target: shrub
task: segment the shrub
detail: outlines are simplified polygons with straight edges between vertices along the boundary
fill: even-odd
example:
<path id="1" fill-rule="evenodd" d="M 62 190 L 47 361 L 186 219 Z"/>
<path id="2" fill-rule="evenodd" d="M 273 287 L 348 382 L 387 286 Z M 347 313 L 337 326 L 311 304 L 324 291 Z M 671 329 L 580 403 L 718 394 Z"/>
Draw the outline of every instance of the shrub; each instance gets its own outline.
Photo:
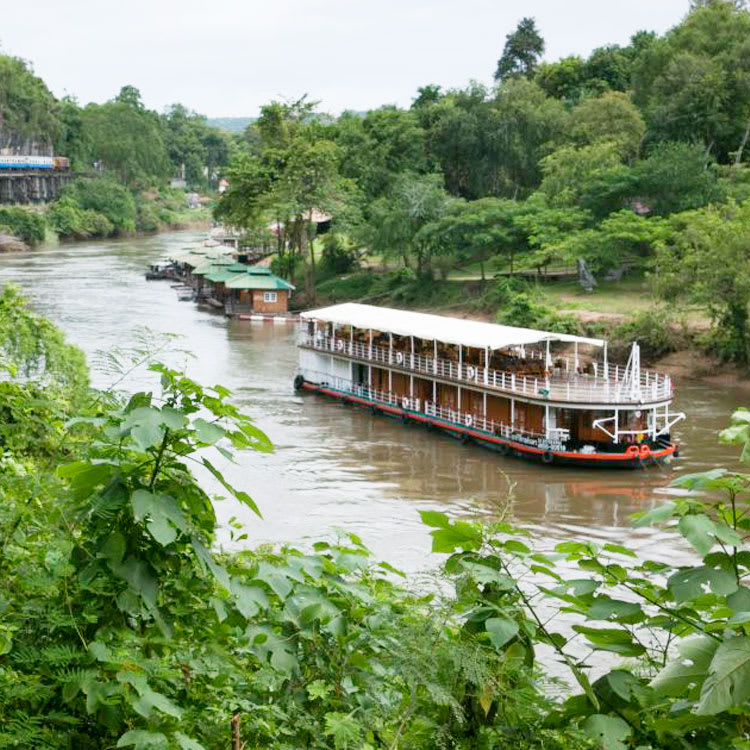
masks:
<path id="1" fill-rule="evenodd" d="M 22 207 L 2 207 L 0 211 L 0 225 L 7 227 L 10 233 L 22 240 L 30 246 L 34 246 L 44 241 L 46 230 L 46 222 L 44 216 L 33 209 Z"/>
<path id="2" fill-rule="evenodd" d="M 500 309 L 497 315 L 497 322 L 502 324 L 520 327 L 538 329 L 570 334 L 579 334 L 581 327 L 580 322 L 572 315 L 560 313 L 543 301 L 542 296 L 536 289 L 527 285 L 523 285 L 514 280 L 501 279 L 496 282 L 495 288 L 490 299 L 499 302 Z"/>
<path id="3" fill-rule="evenodd" d="M 159 209 L 154 202 L 144 200 L 140 200 L 138 204 L 137 222 L 136 226 L 139 232 L 157 232 L 162 226 Z"/>
<path id="4" fill-rule="evenodd" d="M 135 200 L 129 190 L 113 179 L 108 177 L 98 177 L 93 179 L 83 178 L 77 179 L 63 191 L 62 196 L 74 200 L 77 205 L 83 209 L 93 210 L 105 216 L 113 226 L 115 234 L 126 234 L 134 232 L 136 228 L 137 209 Z"/>
<path id="5" fill-rule="evenodd" d="M 653 360 L 687 347 L 691 341 L 684 320 L 680 320 L 664 306 L 656 306 L 633 314 L 630 319 L 614 328 L 610 337 L 610 351 L 614 359 L 625 357 L 633 342 L 639 342 L 642 357 L 648 360 Z"/>

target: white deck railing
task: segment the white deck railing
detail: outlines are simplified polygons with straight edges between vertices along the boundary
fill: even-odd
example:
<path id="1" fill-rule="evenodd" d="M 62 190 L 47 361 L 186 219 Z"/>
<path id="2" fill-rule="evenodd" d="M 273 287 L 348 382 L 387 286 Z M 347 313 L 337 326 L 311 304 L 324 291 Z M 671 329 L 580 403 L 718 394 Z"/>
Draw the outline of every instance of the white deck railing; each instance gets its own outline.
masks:
<path id="1" fill-rule="evenodd" d="M 625 367 L 610 364 L 606 378 L 602 366 L 595 365 L 594 375 L 580 374 L 570 367 L 570 361 L 563 357 L 566 367 L 552 369 L 539 376 L 499 370 L 406 352 L 397 351 L 387 347 L 341 338 L 310 334 L 301 330 L 299 342 L 301 346 L 420 375 L 430 376 L 454 382 L 547 401 L 601 404 L 641 404 L 667 401 L 673 397 L 673 385 L 670 376 L 641 370 L 640 393 L 634 396 L 632 382 L 625 383 Z M 544 354 L 540 360 L 544 364 Z"/>
<path id="2" fill-rule="evenodd" d="M 392 392 L 382 391 L 325 373 L 314 373 L 319 377 L 319 385 L 411 413 L 421 414 L 438 419 L 444 422 L 477 430 L 511 439 L 526 438 L 532 440 L 546 439 L 545 434 L 510 426 L 503 422 L 485 418 L 484 414 L 442 407 L 428 400 L 397 395 Z M 555 439 L 566 440 L 569 436 L 569 430 L 553 430 Z"/>

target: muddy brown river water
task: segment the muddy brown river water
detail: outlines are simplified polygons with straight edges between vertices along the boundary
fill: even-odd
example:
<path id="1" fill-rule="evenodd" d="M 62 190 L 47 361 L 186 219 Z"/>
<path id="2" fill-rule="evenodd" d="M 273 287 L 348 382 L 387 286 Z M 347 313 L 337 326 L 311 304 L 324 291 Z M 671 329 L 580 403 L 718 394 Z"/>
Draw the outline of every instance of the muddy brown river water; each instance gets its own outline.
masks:
<path id="1" fill-rule="evenodd" d="M 292 385 L 297 363 L 296 326 L 233 320 L 179 299 L 169 282 L 146 282 L 143 275 L 147 264 L 169 250 L 196 244 L 201 235 L 180 232 L 142 239 L 85 243 L 47 248 L 28 253 L 0 255 L 0 282 L 10 281 L 21 287 L 35 309 L 52 319 L 89 357 L 96 386 L 110 385 L 113 376 L 97 368 L 97 351 L 136 344 L 142 328 L 180 334 L 174 346 L 193 352 L 194 359 L 175 352 L 165 355 L 171 363 L 186 363 L 188 375 L 207 384 L 221 383 L 233 389 L 235 401 L 266 431 L 277 447 L 272 455 L 240 454 L 237 465 L 222 466 L 229 478 L 252 495 L 263 513 L 263 521 L 229 500 L 218 503 L 219 516 L 224 522 L 233 516 L 246 523 L 250 541 L 303 543 L 330 537 L 336 527 L 356 531 L 379 557 L 410 571 L 430 567 L 428 532 L 418 518 L 419 509 L 441 509 L 454 516 L 491 516 L 506 500 L 509 482 L 514 485 L 513 517 L 520 523 L 529 525 L 544 543 L 570 538 L 625 542 L 644 554 L 663 559 L 685 555 L 685 548 L 665 531 L 629 528 L 628 516 L 669 498 L 669 483 L 677 474 L 735 463 L 737 450 L 717 445 L 716 436 L 734 409 L 750 400 L 745 392 L 678 380 L 676 408 L 689 416 L 675 434 L 681 445 L 681 458 L 671 466 L 640 471 L 610 471 L 547 467 L 510 458 L 411 426 L 405 426 L 316 396 L 295 394 Z M 123 386 L 132 390 L 148 384 L 150 376 L 138 371 Z"/>

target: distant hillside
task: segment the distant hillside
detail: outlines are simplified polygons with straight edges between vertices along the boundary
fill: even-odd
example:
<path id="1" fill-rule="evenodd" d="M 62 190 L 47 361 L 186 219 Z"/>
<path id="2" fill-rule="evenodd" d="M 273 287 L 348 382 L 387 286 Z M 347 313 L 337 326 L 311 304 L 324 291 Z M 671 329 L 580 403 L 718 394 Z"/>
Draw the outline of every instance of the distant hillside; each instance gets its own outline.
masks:
<path id="1" fill-rule="evenodd" d="M 208 118 L 207 123 L 211 126 L 230 133 L 242 133 L 246 127 L 258 118 L 252 117 L 224 117 L 222 118 Z"/>

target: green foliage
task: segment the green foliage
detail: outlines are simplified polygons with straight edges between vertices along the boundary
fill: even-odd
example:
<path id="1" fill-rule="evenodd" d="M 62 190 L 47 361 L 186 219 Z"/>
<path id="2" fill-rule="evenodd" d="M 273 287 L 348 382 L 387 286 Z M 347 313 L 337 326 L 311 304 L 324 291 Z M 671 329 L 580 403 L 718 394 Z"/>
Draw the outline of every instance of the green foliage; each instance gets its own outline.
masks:
<path id="1" fill-rule="evenodd" d="M 692 341 L 684 322 L 675 313 L 671 306 L 663 305 L 655 305 L 648 309 L 634 313 L 627 321 L 616 326 L 609 337 L 609 348 L 613 359 L 625 358 L 633 342 L 639 342 L 642 355 L 645 359 L 653 361 L 672 352 L 687 348 Z"/>
<path id="2" fill-rule="evenodd" d="M 681 565 L 646 559 L 624 546 L 583 541 L 559 543 L 552 554 L 534 550 L 529 536 L 503 522 L 486 526 L 451 520 L 439 513 L 423 514 L 423 519 L 433 530 L 433 550 L 452 554 L 446 568 L 471 562 L 472 566 L 493 564 L 499 589 L 515 593 L 521 611 L 514 617 L 528 637 L 526 648 L 542 644 L 553 649 L 581 688 L 545 719 L 545 727 L 578 726 L 598 748 L 658 748 L 663 750 L 744 747 L 747 741 L 748 699 L 750 695 L 750 592 L 747 586 L 750 568 L 747 544 L 750 474 L 716 468 L 705 473 L 682 476 L 673 483 L 673 499 L 637 516 L 636 526 L 659 524 L 682 536 L 701 560 Z M 733 415 L 731 426 L 719 435 L 723 443 L 743 445 L 743 461 L 750 461 L 750 412 L 742 408 Z M 588 665 L 598 655 L 609 657 L 590 679 Z M 553 628 L 563 615 L 573 633 L 564 635 Z M 509 622 L 496 628 L 500 640 L 514 632 Z M 561 575 L 561 559 L 565 564 L 566 576 Z"/>
<path id="3" fill-rule="evenodd" d="M 134 232 L 136 228 L 136 202 L 128 189 L 114 179 L 106 177 L 91 178 L 79 178 L 73 182 L 62 191 L 61 198 L 65 205 L 71 205 L 83 211 L 92 211 L 102 215 L 112 225 L 115 234 L 125 234 Z"/>
<path id="4" fill-rule="evenodd" d="M 371 221 L 368 234 L 369 246 L 375 251 L 385 255 L 402 259 L 405 267 L 410 267 L 410 260 L 414 261 L 418 274 L 429 268 L 430 258 L 435 249 L 434 236 L 421 231 L 427 224 L 440 218 L 446 210 L 447 196 L 443 188 L 441 174 L 432 174 L 421 176 L 406 173 L 399 176 L 390 193 L 374 202 L 370 207 Z"/>
<path id="5" fill-rule="evenodd" d="M 513 76 L 522 75 L 530 78 L 534 74 L 538 61 L 545 49 L 545 44 L 536 27 L 534 19 L 527 17 L 520 21 L 515 31 L 507 35 L 503 53 L 498 62 L 494 76 L 496 80 L 503 80 Z"/>
<path id="6" fill-rule="evenodd" d="M 161 393 L 138 392 L 122 403 L 100 393 L 79 418 L 60 421 L 72 405 L 60 401 L 46 456 L 40 455 L 38 442 L 17 432 L 0 465 L 0 524 L 3 621 L 0 630 L 0 747 L 51 747 L 218 748 L 228 744 L 231 719 L 238 717 L 242 741 L 277 748 L 500 747 L 509 737 L 519 750 L 577 747 L 577 733 L 542 726 L 548 704 L 536 685 L 526 617 L 495 561 L 455 560 L 445 572 L 460 595 L 439 599 L 424 591 L 415 595 L 396 581 L 403 576 L 389 566 L 374 564 L 357 535 L 315 544 L 312 553 L 287 548 L 222 555 L 214 549 L 216 517 L 211 498 L 189 472 L 188 464 L 200 465 L 215 481 L 215 488 L 257 511 L 250 496 L 226 483 L 211 452 L 230 460 L 234 450 L 270 450 L 268 439 L 228 401 L 230 393 L 219 385 L 208 389 L 161 365 L 151 367 L 161 378 Z M 23 386 L 9 383 L 28 420 L 46 418 L 50 407 Z M 447 521 L 438 520 L 453 541 L 482 537 L 465 523 L 452 532 Z M 8 409 L 12 389 L 1 389 L 0 408 Z M 234 540 L 243 540 L 236 523 L 229 522 Z"/>
<path id="7" fill-rule="evenodd" d="M 44 241 L 46 225 L 44 216 L 37 210 L 19 206 L 2 206 L 0 210 L 0 226 L 6 228 L 7 232 L 17 237 L 29 245 L 34 246 Z"/>
<path id="8" fill-rule="evenodd" d="M 500 307 L 497 317 L 497 322 L 507 325 L 565 333 L 580 334 L 580 324 L 574 316 L 559 313 L 544 302 L 541 294 L 535 288 L 517 284 L 505 279 L 501 278 L 496 280 L 493 295 Z"/>
<path id="9" fill-rule="evenodd" d="M 30 65 L 23 60 L 0 54 L 0 139 L 8 139 L 2 145 L 23 146 L 27 143 L 34 143 L 48 149 L 61 133 L 61 124 L 57 104 L 52 94 L 42 80 L 34 75 Z"/>
<path id="10" fill-rule="evenodd" d="M 600 142 L 615 142 L 622 157 L 631 160 L 638 156 L 646 128 L 643 118 L 637 108 L 626 95 L 620 92 L 607 92 L 600 97 L 586 99 L 572 111 L 570 131 L 573 138 L 582 145 Z"/>
<path id="11" fill-rule="evenodd" d="M 148 184 L 154 181 L 160 182 L 170 176 L 171 169 L 162 133 L 162 125 L 158 115 L 144 107 L 137 89 L 124 85 L 119 95 L 112 100 L 103 104 L 89 104 L 81 112 L 84 128 L 91 145 L 90 161 L 101 161 L 106 168 L 116 173 L 124 184 L 131 186 L 143 182 Z"/>
<path id="12" fill-rule="evenodd" d="M 334 276 L 348 273 L 355 269 L 359 262 L 359 255 L 356 247 L 350 244 L 346 237 L 331 231 L 322 237 L 322 249 L 320 271 L 323 276 Z"/>
<path id="13" fill-rule="evenodd" d="M 669 299 L 680 298 L 705 306 L 715 323 L 710 347 L 723 358 L 745 364 L 750 363 L 750 326 L 748 320 L 748 306 L 750 302 L 750 290 L 747 247 L 750 240 L 750 202 L 739 205 L 731 203 L 724 206 L 710 207 L 674 216 L 671 221 L 672 235 L 659 249 L 656 261 L 656 277 L 657 287 L 662 296 Z"/>

